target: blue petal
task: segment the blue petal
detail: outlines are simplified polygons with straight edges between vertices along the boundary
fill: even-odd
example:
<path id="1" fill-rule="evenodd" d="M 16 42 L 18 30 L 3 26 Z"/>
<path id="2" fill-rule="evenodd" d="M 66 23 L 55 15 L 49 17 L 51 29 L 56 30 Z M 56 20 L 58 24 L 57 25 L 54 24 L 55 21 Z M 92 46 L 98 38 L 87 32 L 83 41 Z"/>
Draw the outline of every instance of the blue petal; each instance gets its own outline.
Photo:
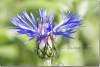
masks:
<path id="1" fill-rule="evenodd" d="M 30 37 L 38 36 L 39 34 L 39 33 L 31 30 L 27 30 L 22 28 L 16 28 L 19 33 L 22 34 L 26 34 Z"/>
<path id="2" fill-rule="evenodd" d="M 47 29 L 46 33 L 52 31 L 53 31 L 54 26 L 53 19 L 54 21 L 54 16 L 49 16 L 48 19 L 48 25 L 46 31 Z"/>
<path id="3" fill-rule="evenodd" d="M 46 23 L 46 21 L 47 17 L 46 19 L 47 15 L 46 10 L 41 8 L 40 10 L 39 8 L 39 15 L 42 23 Z"/>
<path id="4" fill-rule="evenodd" d="M 68 29 L 70 30 L 66 30 L 65 33 L 67 33 L 71 34 L 77 32 L 73 30 L 75 29 Z"/>
<path id="5" fill-rule="evenodd" d="M 63 27 L 66 28 L 75 28 L 80 26 L 80 24 L 81 18 L 78 16 L 73 14 L 73 16 L 70 12 L 70 14 L 67 14 L 62 21 L 62 22 L 55 27 L 55 30 L 58 30 Z"/>
<path id="6" fill-rule="evenodd" d="M 63 19 L 61 23 L 60 23 L 56 26 L 55 26 L 53 30 L 53 34 L 58 35 L 62 35 L 69 38 L 74 38 L 69 35 L 76 32 L 75 30 L 74 32 L 74 29 L 80 27 L 80 22 L 81 20 L 79 16 L 69 13 L 63 18 Z M 63 29 L 67 30 L 63 32 L 62 31 Z"/>
<path id="7" fill-rule="evenodd" d="M 33 15 L 32 16 L 32 12 L 31 14 L 30 12 L 31 18 L 29 16 L 27 12 L 25 11 L 23 12 L 22 12 L 21 16 L 28 22 L 29 22 L 35 27 L 33 28 L 37 28 L 37 23 Z"/>
<path id="8" fill-rule="evenodd" d="M 32 13 L 30 13 L 30 14 L 32 18 L 32 22 L 33 26 L 37 28 L 38 26 L 38 25 Z"/>
<path id="9" fill-rule="evenodd" d="M 66 22 L 61 25 L 66 25 L 68 29 L 69 28 L 76 28 L 74 27 L 79 26 L 81 19 L 76 16 L 72 16 L 74 17 L 70 17 L 70 19 Z"/>
<path id="10" fill-rule="evenodd" d="M 68 32 L 53 32 L 54 35 L 63 35 L 65 37 L 74 39 L 72 38 L 74 37 L 70 36 L 70 33 Z"/>
<path id="11" fill-rule="evenodd" d="M 33 28 L 29 25 L 22 19 L 18 16 L 15 17 L 11 20 L 13 24 L 20 27 L 24 29 L 31 29 Z"/>

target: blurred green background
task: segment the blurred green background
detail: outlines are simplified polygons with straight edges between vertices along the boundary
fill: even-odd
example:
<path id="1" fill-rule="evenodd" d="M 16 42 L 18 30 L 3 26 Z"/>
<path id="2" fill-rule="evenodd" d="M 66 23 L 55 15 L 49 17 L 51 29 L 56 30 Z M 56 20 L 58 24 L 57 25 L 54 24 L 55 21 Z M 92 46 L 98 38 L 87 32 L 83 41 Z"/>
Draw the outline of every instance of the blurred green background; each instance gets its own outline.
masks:
<path id="1" fill-rule="evenodd" d="M 25 44 L 23 43 L 29 39 L 26 35 L 18 36 L 16 32 L 13 29 L 12 31 L 13 26 L 10 21 L 10 19 L 14 16 L 15 16 L 22 11 L 26 9 L 29 12 L 33 12 L 34 15 L 37 16 L 38 9 L 41 8 L 45 8 L 49 11 L 54 12 L 56 16 L 55 21 L 55 23 L 59 23 L 61 20 L 63 10 L 64 11 L 68 11 L 69 9 L 74 12 L 80 15 L 80 16 L 84 18 L 82 22 L 83 24 L 83 25 L 79 30 L 78 28 L 78 32 L 72 35 L 76 38 L 74 39 L 65 39 L 65 38 L 61 36 L 57 36 L 56 42 L 56 46 L 58 54 L 57 55 L 53 60 L 51 65 L 56 65 L 61 66 L 59 65 L 72 66 L 95 66 L 99 65 L 98 56 L 99 58 L 99 30 L 98 32 L 99 28 L 99 13 L 98 8 L 99 10 L 98 1 L 96 0 L 0 0 L 0 66 L 14 66 L 25 65 L 34 66 L 38 66 L 49 65 L 44 63 L 44 60 L 40 59 L 37 55 L 35 51 L 35 47 L 36 43 L 35 44 L 35 39 L 27 44 Z"/>

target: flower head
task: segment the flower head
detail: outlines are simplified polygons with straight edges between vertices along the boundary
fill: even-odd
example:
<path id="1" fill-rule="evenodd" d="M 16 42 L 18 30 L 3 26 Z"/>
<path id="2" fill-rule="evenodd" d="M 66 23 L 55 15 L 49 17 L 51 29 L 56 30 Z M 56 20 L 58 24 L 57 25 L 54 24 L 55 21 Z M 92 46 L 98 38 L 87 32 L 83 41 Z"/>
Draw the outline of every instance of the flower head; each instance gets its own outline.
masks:
<path id="1" fill-rule="evenodd" d="M 55 55 L 55 54 L 54 50 L 55 52 L 54 40 L 54 36 L 59 35 L 69 38 L 73 38 L 73 37 L 69 35 L 76 32 L 75 29 L 80 27 L 80 21 L 81 21 L 80 17 L 74 14 L 70 13 L 70 12 L 65 15 L 60 23 L 56 25 L 54 23 L 54 17 L 52 14 L 51 16 L 47 15 L 47 11 L 44 9 L 39 9 L 39 15 L 40 21 L 37 21 L 32 13 L 29 14 L 25 11 L 24 11 L 20 14 L 12 18 L 11 22 L 12 22 L 16 27 L 17 32 L 21 34 L 25 34 L 29 36 L 31 41 L 33 39 L 35 38 L 33 37 L 37 37 L 37 43 L 36 41 L 37 45 L 36 43 L 37 49 L 37 54 L 41 57 L 50 57 Z M 43 47 L 40 47 L 41 46 Z"/>

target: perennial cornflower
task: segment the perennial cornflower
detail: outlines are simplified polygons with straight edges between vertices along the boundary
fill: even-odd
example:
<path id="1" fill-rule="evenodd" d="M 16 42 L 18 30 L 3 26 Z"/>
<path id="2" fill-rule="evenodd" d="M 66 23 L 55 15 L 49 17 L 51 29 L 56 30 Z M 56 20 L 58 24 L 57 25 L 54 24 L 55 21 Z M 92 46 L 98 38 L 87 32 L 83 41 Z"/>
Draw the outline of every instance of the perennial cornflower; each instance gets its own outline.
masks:
<path id="1" fill-rule="evenodd" d="M 55 55 L 56 51 L 54 43 L 55 42 L 54 40 L 54 36 L 59 35 L 61 35 L 68 38 L 74 38 L 69 34 L 75 33 L 76 31 L 75 29 L 80 27 L 81 22 L 80 24 L 81 18 L 77 15 L 73 14 L 70 12 L 69 12 L 63 17 L 62 21 L 58 24 L 54 24 L 54 15 L 51 15 L 51 16 L 46 13 L 48 12 L 44 9 L 39 9 L 39 16 L 40 20 L 36 20 L 33 14 L 31 13 L 29 14 L 25 11 L 24 11 L 16 16 L 12 18 L 11 22 L 16 26 L 15 30 L 16 29 L 18 33 L 23 34 L 25 34 L 29 36 L 31 38 L 28 40 L 31 40 L 35 38 L 35 37 L 37 38 L 36 42 L 37 54 L 42 58 L 53 57 Z"/>

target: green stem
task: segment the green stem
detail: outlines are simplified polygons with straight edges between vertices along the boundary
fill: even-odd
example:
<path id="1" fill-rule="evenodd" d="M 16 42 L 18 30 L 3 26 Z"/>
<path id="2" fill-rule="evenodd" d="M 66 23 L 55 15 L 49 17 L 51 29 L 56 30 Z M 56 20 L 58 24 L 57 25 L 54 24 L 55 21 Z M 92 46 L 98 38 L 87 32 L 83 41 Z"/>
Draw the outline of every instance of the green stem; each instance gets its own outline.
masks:
<path id="1" fill-rule="evenodd" d="M 53 65 L 51 63 L 51 59 L 47 59 L 44 61 L 44 65 L 49 66 Z"/>

